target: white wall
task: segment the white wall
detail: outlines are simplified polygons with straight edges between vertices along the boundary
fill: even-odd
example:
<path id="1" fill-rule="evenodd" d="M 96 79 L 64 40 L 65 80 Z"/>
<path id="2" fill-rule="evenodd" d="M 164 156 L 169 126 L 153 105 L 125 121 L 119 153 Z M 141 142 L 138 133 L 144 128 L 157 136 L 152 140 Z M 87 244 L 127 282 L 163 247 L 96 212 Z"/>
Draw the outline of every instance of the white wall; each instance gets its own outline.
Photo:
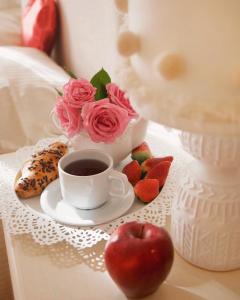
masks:
<path id="1" fill-rule="evenodd" d="M 110 74 L 113 78 L 114 69 L 118 60 L 115 43 L 117 26 L 117 16 L 118 14 L 114 5 L 114 1 L 110 0 L 59 0 L 58 2 L 60 15 L 60 45 L 58 45 L 58 49 L 61 59 L 60 64 L 65 66 L 79 76 L 82 76 L 88 79 L 102 67 L 104 67 Z"/>

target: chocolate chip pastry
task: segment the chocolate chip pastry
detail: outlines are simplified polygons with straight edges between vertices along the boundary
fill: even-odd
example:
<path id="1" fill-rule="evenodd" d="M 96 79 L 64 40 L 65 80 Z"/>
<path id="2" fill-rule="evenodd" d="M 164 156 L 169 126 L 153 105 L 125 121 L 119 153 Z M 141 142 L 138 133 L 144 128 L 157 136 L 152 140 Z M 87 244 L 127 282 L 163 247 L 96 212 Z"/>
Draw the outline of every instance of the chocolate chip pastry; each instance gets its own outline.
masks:
<path id="1" fill-rule="evenodd" d="M 31 160 L 26 161 L 17 176 L 15 184 L 15 191 L 20 198 L 28 198 L 36 196 L 41 194 L 41 192 L 45 189 L 47 185 L 58 177 L 58 162 L 62 156 L 66 153 L 68 149 L 66 144 L 59 142 L 57 142 L 52 144 L 47 148 L 33 155 Z"/>

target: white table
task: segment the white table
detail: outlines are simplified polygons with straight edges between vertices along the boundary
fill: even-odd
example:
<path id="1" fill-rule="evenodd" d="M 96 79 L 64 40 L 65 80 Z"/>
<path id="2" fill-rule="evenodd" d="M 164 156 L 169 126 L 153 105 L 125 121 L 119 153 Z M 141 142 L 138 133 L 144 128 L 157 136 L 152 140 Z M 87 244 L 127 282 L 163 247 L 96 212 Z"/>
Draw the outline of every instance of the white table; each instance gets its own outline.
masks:
<path id="1" fill-rule="evenodd" d="M 85 257 L 88 257 L 84 261 L 75 248 L 64 243 L 60 243 L 52 246 L 41 246 L 35 243 L 29 235 L 15 236 L 10 236 L 4 225 L 4 231 L 10 268 L 11 277 L 15 300 L 97 300 L 101 299 L 114 300 L 127 299 L 109 277 L 108 273 L 95 270 L 91 263 L 91 257 L 96 254 L 100 255 L 103 251 L 105 242 L 101 242 L 91 249 L 85 250 Z M 187 300 L 198 300 L 202 299 L 213 300 L 240 300 L 240 270 L 226 273 L 209 272 L 195 267 L 186 262 L 175 252 L 175 258 L 172 270 L 166 282 L 160 287 L 156 293 L 146 298 L 147 299 L 176 300 L 174 299 Z M 0 155 L 0 159 L 3 160 L 14 154 Z M 169 219 L 167 227 L 169 229 Z M 155 128 L 159 131 L 159 127 Z"/>
<path id="2" fill-rule="evenodd" d="M 112 281 L 106 272 L 103 273 L 92 269 L 81 261 L 81 259 L 76 250 L 72 247 L 71 259 L 60 255 L 65 248 L 63 242 L 54 246 L 46 246 L 42 247 L 38 245 L 28 236 L 15 237 L 9 235 L 5 230 L 5 237 L 15 300 L 94 300 L 105 299 L 120 300 L 126 298 Z M 146 299 L 159 299 L 163 300 L 167 299 L 198 300 L 202 299 L 215 300 L 240 300 L 240 271 L 221 273 L 205 271 L 194 267 L 187 263 L 175 253 L 175 259 L 173 267 L 167 281 L 160 287 L 156 293 Z M 102 252 L 104 247 L 104 242 L 101 242 L 93 249 L 86 251 L 86 255 L 90 255 L 92 251 Z"/>

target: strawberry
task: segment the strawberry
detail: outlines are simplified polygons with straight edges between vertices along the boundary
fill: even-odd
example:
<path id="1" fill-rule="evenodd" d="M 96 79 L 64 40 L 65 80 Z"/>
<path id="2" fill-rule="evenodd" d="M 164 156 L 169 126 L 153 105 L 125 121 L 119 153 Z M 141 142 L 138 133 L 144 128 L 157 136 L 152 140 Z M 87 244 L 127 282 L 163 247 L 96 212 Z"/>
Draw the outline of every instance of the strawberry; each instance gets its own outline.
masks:
<path id="1" fill-rule="evenodd" d="M 166 180 L 168 175 L 171 164 L 171 162 L 167 161 L 163 161 L 159 163 L 148 172 L 145 178 L 150 179 L 158 179 L 160 188 L 162 188 L 165 183 Z"/>
<path id="2" fill-rule="evenodd" d="M 135 194 L 139 200 L 140 200 L 145 203 L 148 203 L 155 199 L 158 196 L 159 192 L 159 181 L 156 179 L 142 179 L 135 185 L 134 190 Z"/>
<path id="3" fill-rule="evenodd" d="M 142 144 L 132 150 L 132 154 L 131 156 L 133 160 L 136 160 L 140 163 L 138 164 L 142 164 L 146 159 L 151 158 L 152 158 L 152 154 L 150 149 L 146 142 L 143 142 Z"/>
<path id="4" fill-rule="evenodd" d="M 173 161 L 173 157 L 171 156 L 168 156 L 164 157 L 150 158 L 146 160 L 142 163 L 141 167 L 143 174 L 146 174 L 148 172 L 159 163 L 163 161 L 167 161 L 171 162 Z"/>
<path id="5" fill-rule="evenodd" d="M 128 181 L 134 186 L 140 179 L 142 174 L 141 167 L 138 162 L 137 160 L 134 160 L 128 164 L 123 168 L 122 173 L 123 173 L 128 177 Z"/>

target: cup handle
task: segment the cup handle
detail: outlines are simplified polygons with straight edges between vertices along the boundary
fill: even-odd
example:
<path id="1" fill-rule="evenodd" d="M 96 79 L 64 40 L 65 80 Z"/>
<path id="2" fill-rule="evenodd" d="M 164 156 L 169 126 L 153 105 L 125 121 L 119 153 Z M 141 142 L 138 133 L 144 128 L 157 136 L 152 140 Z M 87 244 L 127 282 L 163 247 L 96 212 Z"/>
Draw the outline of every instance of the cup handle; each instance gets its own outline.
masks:
<path id="1" fill-rule="evenodd" d="M 111 191 L 111 186 L 110 188 L 109 195 L 115 197 L 126 197 L 127 193 L 128 193 L 128 189 L 127 187 L 129 183 L 126 175 L 118 171 L 114 170 L 112 170 L 111 173 L 111 175 L 109 175 L 109 179 L 112 185 L 113 180 L 114 181 L 118 181 L 116 182 L 120 183 L 120 190 L 116 192 Z"/>

